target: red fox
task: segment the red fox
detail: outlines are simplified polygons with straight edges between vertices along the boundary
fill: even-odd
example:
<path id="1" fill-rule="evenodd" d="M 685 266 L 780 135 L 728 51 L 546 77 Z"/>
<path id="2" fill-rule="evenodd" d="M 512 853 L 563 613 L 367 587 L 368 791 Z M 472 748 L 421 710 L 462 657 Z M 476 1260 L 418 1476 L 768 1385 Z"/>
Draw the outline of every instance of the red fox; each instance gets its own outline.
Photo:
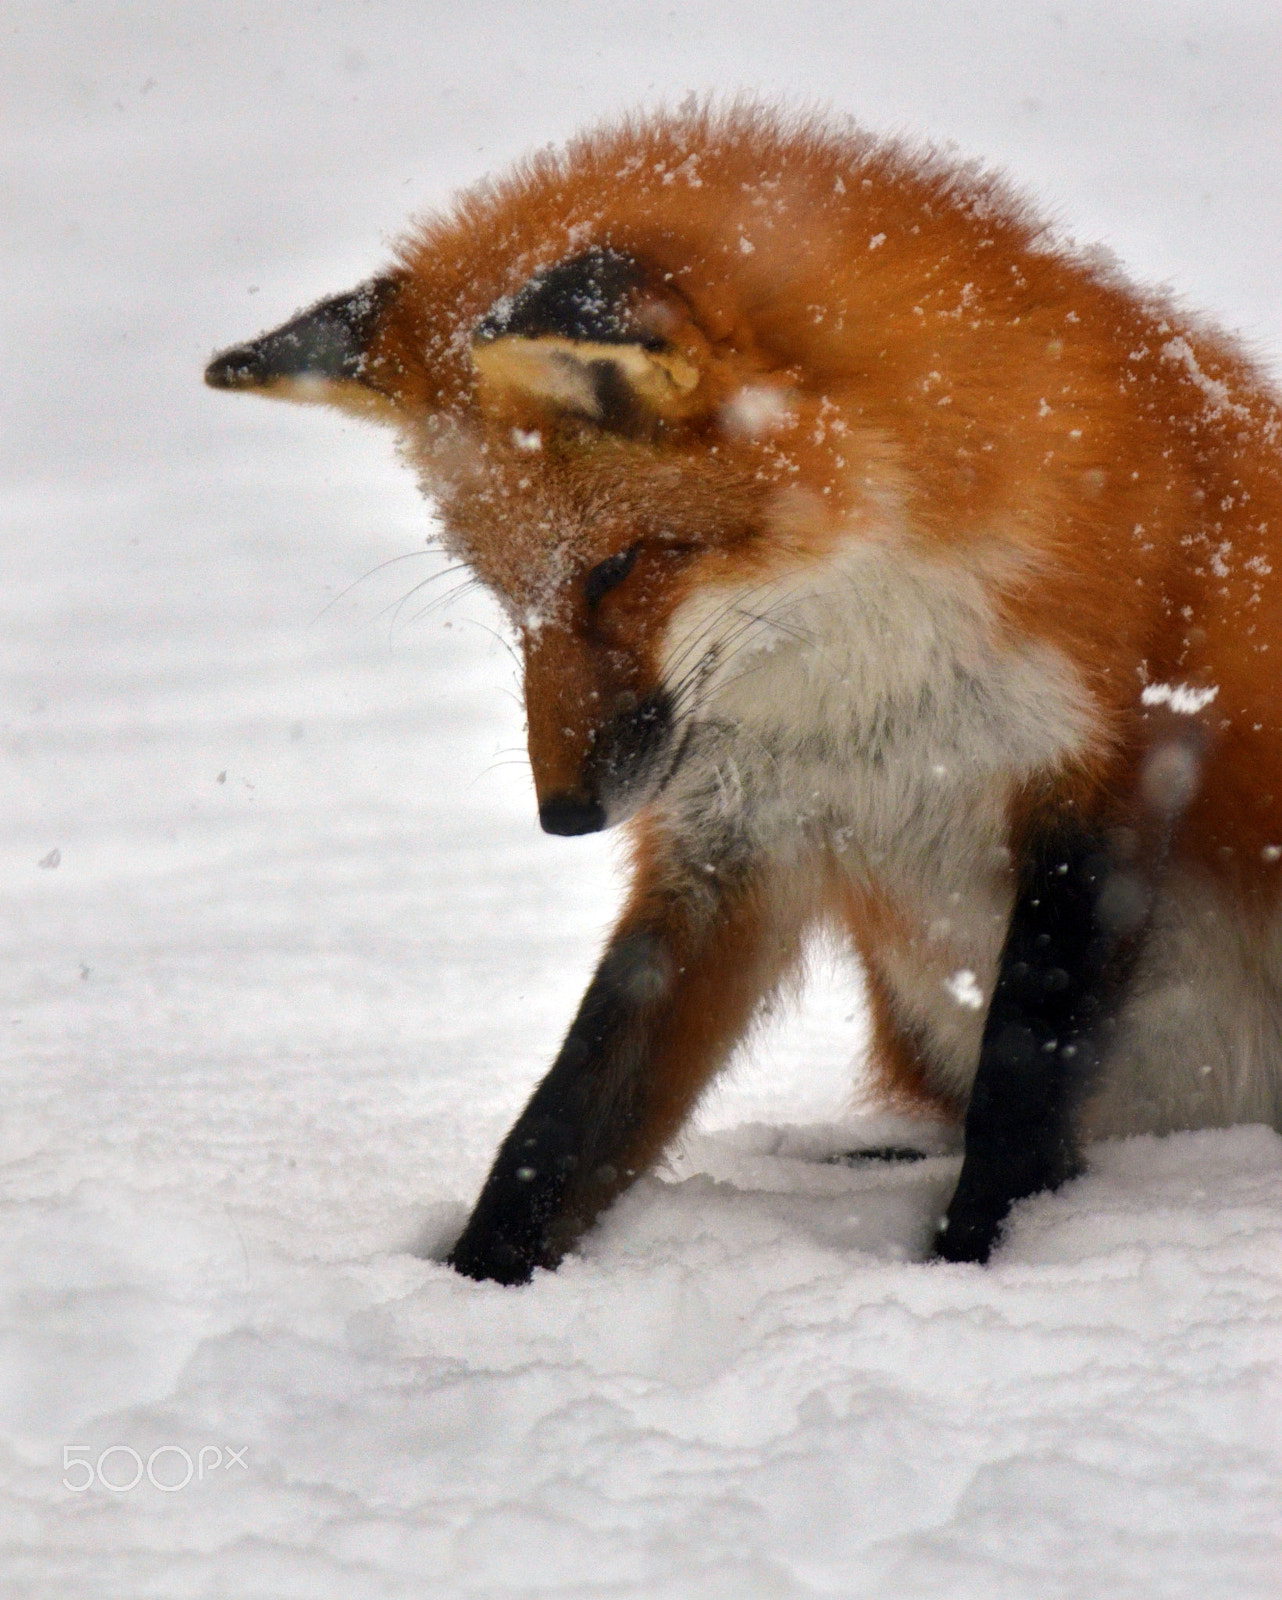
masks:
<path id="1" fill-rule="evenodd" d="M 631 893 L 558 1057 L 506 1139 L 450 1260 L 461 1274 L 513 1284 L 558 1263 L 607 1204 L 657 1159 L 818 923 L 845 929 L 866 970 L 872 1017 L 871 1069 L 886 1090 L 964 1121 L 964 1163 L 933 1250 L 946 1261 L 986 1261 L 1016 1200 L 1064 1183 L 1089 1138 L 1282 1119 L 1282 416 L 1263 376 L 1228 339 L 1061 241 L 995 176 L 837 126 L 742 105 L 627 120 L 530 159 L 411 231 L 384 274 L 213 360 L 210 385 L 337 404 L 393 422 L 441 517 L 445 542 L 500 599 L 523 651 L 529 751 L 542 827 L 563 836 L 630 824 Z"/>

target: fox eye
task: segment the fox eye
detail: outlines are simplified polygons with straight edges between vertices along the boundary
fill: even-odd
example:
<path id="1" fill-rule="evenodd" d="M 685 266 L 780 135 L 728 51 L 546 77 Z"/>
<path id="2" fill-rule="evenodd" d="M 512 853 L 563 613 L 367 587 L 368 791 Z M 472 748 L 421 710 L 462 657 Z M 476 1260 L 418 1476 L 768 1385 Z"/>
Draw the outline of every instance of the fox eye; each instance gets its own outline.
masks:
<path id="1" fill-rule="evenodd" d="M 583 590 L 588 607 L 593 609 L 605 595 L 624 581 L 634 566 L 640 545 L 634 544 L 626 550 L 605 558 L 589 570 L 583 581 Z"/>

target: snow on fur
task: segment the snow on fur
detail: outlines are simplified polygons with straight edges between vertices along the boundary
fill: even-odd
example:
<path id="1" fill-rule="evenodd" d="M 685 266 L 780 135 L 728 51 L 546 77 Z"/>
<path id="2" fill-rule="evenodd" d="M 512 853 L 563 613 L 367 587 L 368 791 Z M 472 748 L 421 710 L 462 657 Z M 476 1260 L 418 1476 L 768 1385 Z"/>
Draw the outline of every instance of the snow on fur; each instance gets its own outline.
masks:
<path id="1" fill-rule="evenodd" d="M 807 1002 L 775 1018 L 666 1168 L 637 1187 L 561 1271 L 516 1292 L 461 1281 L 432 1258 L 459 1227 L 494 1146 L 554 1050 L 614 909 L 610 843 L 538 835 L 496 615 L 473 597 L 410 621 L 455 581 L 425 549 L 422 507 L 380 438 L 315 414 L 229 408 L 198 381 L 211 348 L 369 269 L 368 242 L 455 185 L 642 93 L 680 98 L 689 82 L 758 83 L 825 98 L 876 125 L 945 134 L 1051 188 L 1067 214 L 1121 246 L 1130 266 L 1259 329 L 1278 327 L 1276 162 L 1278 18 L 1262 11 L 1207 29 L 1191 10 L 1092 7 L 834 7 L 666 17 L 636 5 L 598 15 L 362 7 L 275 14 L 185 1 L 164 14 L 29 10 L 5 73 L 12 211 L 4 239 L 7 370 L 23 375 L 6 418 L 0 648 L 5 703 L 3 1129 L 0 1133 L 0 1568 L 6 1596 L 549 1597 L 673 1600 L 831 1595 L 1266 1600 L 1282 1567 L 1282 1140 L 1255 1127 L 1096 1147 L 1090 1177 L 1018 1210 L 1008 1245 L 988 1271 L 916 1263 L 957 1163 L 942 1135 L 851 1104 L 859 987 L 823 956 Z M 923 1161 L 853 1165 L 829 1156 L 917 1141 Z M 319 617 L 346 584 L 402 554 Z"/>

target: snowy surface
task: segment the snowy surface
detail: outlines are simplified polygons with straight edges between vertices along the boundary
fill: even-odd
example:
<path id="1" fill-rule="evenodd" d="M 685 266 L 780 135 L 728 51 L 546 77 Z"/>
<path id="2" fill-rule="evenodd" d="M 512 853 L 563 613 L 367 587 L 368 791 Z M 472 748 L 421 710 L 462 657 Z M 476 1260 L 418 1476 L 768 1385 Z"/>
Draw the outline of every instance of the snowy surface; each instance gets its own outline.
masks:
<path id="1" fill-rule="evenodd" d="M 555 1048 L 619 896 L 610 840 L 550 840 L 536 829 L 511 662 L 484 596 L 426 609 L 455 583 L 426 549 L 427 517 L 387 440 L 334 417 L 203 391 L 207 354 L 370 272 L 406 216 L 520 152 L 625 104 L 737 86 L 852 110 L 872 126 L 949 140 L 1005 165 L 1075 229 L 1239 328 L 1268 359 L 1282 348 L 1282 14 L 1274 4 L 550 4 L 6 3 L 0 11 L 4 416 L 0 437 L 0 887 L 4 952 L 0 1230 L 0 1587 L 12 1597 L 793 1597 L 1267 1598 L 1282 1594 L 1282 1140 L 1258 1128 L 1102 1147 L 1083 1182 L 1024 1208 L 991 1270 L 915 1264 L 957 1158 L 860 1168 L 822 1157 L 907 1132 L 858 1110 L 858 980 L 821 952 L 813 991 L 758 1039 L 666 1169 L 637 1187 L 562 1271 L 518 1292 L 460 1281 L 431 1258 L 460 1224 L 497 1141 Z"/>

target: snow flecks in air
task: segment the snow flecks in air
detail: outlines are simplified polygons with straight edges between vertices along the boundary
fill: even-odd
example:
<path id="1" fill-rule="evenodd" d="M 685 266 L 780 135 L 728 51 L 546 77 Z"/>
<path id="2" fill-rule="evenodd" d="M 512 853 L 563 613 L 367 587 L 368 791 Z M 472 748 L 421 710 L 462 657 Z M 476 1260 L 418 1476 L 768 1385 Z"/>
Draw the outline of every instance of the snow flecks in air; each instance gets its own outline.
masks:
<path id="1" fill-rule="evenodd" d="M 679 177 L 692 189 L 702 188 L 702 180 L 698 175 L 699 153 L 693 152 L 676 168 L 664 173 L 662 180 L 665 185 L 672 185 Z"/>
<path id="2" fill-rule="evenodd" d="M 721 409 L 719 420 L 722 430 L 728 437 L 758 439 L 780 432 L 792 425 L 795 420 L 792 398 L 788 391 L 774 385 L 745 385 L 737 390 Z"/>
<path id="3" fill-rule="evenodd" d="M 1188 741 L 1180 739 L 1163 739 L 1146 754 L 1140 775 L 1141 791 L 1146 804 L 1159 814 L 1174 817 L 1182 812 L 1196 795 L 1201 783 L 1202 764 L 1197 752 Z"/>
<path id="4" fill-rule="evenodd" d="M 946 990 L 959 1006 L 976 1011 L 982 1009 L 986 999 L 974 972 L 968 969 L 960 969 L 945 979 L 944 986 Z"/>
<path id="5" fill-rule="evenodd" d="M 397 6 L 284 7 L 246 39 L 213 7 L 171 0 L 164 29 L 73 21 L 78 8 L 22 7 L 22 65 L 5 86 L 21 182 L 6 197 L 6 360 L 24 384 L 5 416 L 5 893 L 0 1235 L 0 1587 L 15 1600 L 243 1596 L 274 1600 L 805 1600 L 818 1594 L 874 1600 L 1276 1600 L 1282 1557 L 1277 1488 L 1282 1479 L 1282 1141 L 1255 1127 L 1093 1147 L 1087 1177 L 1019 1206 L 988 1270 L 922 1261 L 959 1169 L 955 1133 L 854 1105 L 867 1021 L 857 977 L 831 969 L 713 1085 L 694 1127 L 563 1265 L 520 1291 L 462 1281 L 442 1265 L 499 1142 L 563 1039 L 619 899 L 609 836 L 554 841 L 539 833 L 503 618 L 473 589 L 389 641 L 383 613 L 437 569 L 421 545 L 428 515 L 377 431 L 208 393 L 198 367 L 215 342 L 244 334 L 245 282 L 264 323 L 381 265 L 370 201 L 388 220 L 468 181 L 504 149 L 539 145 L 599 109 L 681 96 L 689 81 L 778 81 L 894 126 L 947 103 L 962 142 L 982 145 L 993 105 L 1017 105 L 1042 51 L 1060 139 L 1053 185 L 1074 211 L 1111 188 L 1170 245 L 1150 271 L 1229 284 L 1218 310 L 1243 327 L 1273 326 L 1280 180 L 1258 153 L 1278 147 L 1279 8 L 1185 8 L 1200 58 L 1172 44 L 1170 8 L 1078 8 L 1067 31 L 1032 7 L 1012 49 L 1011 7 L 828 7 L 862 48 L 834 51 L 830 28 L 780 25 L 778 7 L 676 8 L 647 30 L 603 9 L 531 8 L 461 8 L 434 35 L 430 74 Z M 356 35 L 369 62 L 357 106 L 330 81 Z M 1144 103 L 1090 92 L 1120 50 Z M 343 610 L 313 621 L 331 592 L 368 573 Z M 850 236 L 871 277 L 888 256 L 865 254 L 874 220 Z M 1178 798 L 1192 759 L 1178 746 L 1165 767 Z M 875 1146 L 924 1151 L 913 1163 L 860 1159 Z M 443 422 L 442 451 L 471 451 L 461 427 Z M 1252 116 L 1218 115 L 1225 80 Z M 229 771 L 261 774 L 253 807 Z M 466 327 L 440 357 L 467 360 Z"/>
<path id="6" fill-rule="evenodd" d="M 1202 392 L 1206 399 L 1208 415 L 1214 416 L 1225 412 L 1244 420 L 1249 419 L 1250 413 L 1247 407 L 1231 400 L 1229 388 L 1222 381 L 1214 379 L 1204 372 L 1189 342 L 1180 335 L 1167 341 L 1161 348 L 1161 355 L 1168 361 L 1182 364 L 1193 382 Z"/>
<path id="7" fill-rule="evenodd" d="M 1144 687 L 1141 693 L 1141 703 L 1147 707 L 1165 705 L 1179 715 L 1194 715 L 1200 712 L 1215 700 L 1219 692 L 1218 686 L 1196 688 L 1183 684 L 1151 684 Z"/>

